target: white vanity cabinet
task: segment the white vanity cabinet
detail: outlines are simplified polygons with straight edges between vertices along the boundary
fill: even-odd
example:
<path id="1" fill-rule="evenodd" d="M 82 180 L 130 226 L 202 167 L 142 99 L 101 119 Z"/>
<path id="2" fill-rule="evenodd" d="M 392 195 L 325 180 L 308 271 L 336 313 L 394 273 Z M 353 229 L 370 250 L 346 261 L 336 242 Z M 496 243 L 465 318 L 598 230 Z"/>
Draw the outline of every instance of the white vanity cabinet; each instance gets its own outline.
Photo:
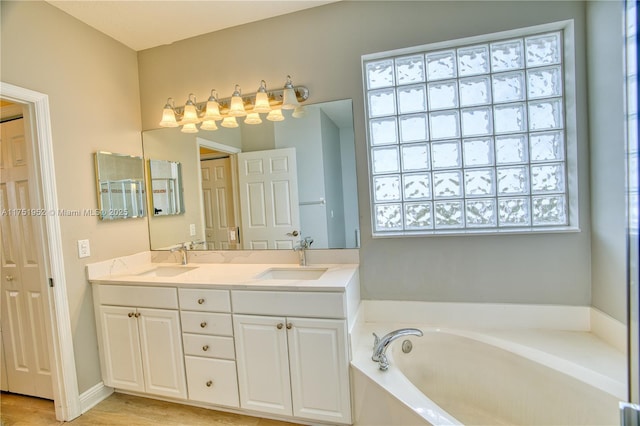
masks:
<path id="1" fill-rule="evenodd" d="M 94 286 L 94 300 L 98 324 L 98 341 L 102 358 L 102 374 L 105 385 L 115 388 L 177 398 L 186 398 L 187 394 L 179 318 L 177 292 L 175 288 L 168 288 L 114 285 Z"/>
<path id="2" fill-rule="evenodd" d="M 229 291 L 199 288 L 179 288 L 180 314 L 182 322 L 182 327 L 189 400 L 236 408 L 239 407 L 238 389 Z"/>
<path id="3" fill-rule="evenodd" d="M 241 407 L 258 411 L 332 423 L 351 424 L 351 418 L 347 332 L 344 293 L 285 292 L 271 291 L 232 291 L 234 331 Z"/>

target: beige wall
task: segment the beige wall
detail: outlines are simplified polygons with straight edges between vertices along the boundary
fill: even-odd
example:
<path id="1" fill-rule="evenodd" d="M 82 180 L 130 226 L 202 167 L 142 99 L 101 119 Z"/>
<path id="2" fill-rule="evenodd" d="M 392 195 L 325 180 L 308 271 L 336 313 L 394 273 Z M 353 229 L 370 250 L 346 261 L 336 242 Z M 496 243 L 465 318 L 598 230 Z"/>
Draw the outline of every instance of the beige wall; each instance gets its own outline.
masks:
<path id="1" fill-rule="evenodd" d="M 156 128 L 167 97 L 172 97 L 180 104 L 192 91 L 201 99 L 215 87 L 223 98 L 230 95 L 236 82 L 247 92 L 253 91 L 264 78 L 270 88 L 281 85 L 288 73 L 295 83 L 309 86 L 311 103 L 348 98 L 353 99 L 361 234 L 362 293 L 364 298 L 474 302 L 508 302 L 589 305 L 591 300 L 590 239 L 587 118 L 586 110 L 585 35 L 585 3 L 572 1 L 540 2 L 536 1 L 496 2 L 483 1 L 347 2 L 333 4 L 193 38 L 140 52 L 139 57 L 142 121 L 144 129 Z M 371 239 L 371 227 L 361 68 L 361 56 L 365 54 L 551 22 L 575 18 L 577 75 L 577 111 L 579 144 L 580 224 L 582 232 L 566 234 Z"/>
<path id="2" fill-rule="evenodd" d="M 83 24 L 44 2 L 9 2 L 3 0 L 1 22 L 1 60 L 0 77 L 2 81 L 49 95 L 56 177 L 59 208 L 71 210 L 97 209 L 93 155 L 98 149 L 127 154 L 141 155 L 139 90 L 136 53 L 117 42 Z M 84 264 L 148 249 L 147 219 L 102 222 L 96 217 L 61 217 L 62 242 L 79 390 L 83 392 L 101 381 L 93 310 L 91 289 L 85 278 Z M 81 259 L 77 258 L 77 239 L 90 239 L 92 257 Z"/>

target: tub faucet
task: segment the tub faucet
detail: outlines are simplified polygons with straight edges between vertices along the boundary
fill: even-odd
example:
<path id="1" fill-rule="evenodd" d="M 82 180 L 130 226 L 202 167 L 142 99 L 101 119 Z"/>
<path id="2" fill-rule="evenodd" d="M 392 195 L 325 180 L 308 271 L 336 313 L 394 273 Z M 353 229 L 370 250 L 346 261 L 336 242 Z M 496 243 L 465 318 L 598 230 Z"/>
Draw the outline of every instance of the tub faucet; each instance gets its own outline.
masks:
<path id="1" fill-rule="evenodd" d="M 423 332 L 421 330 L 414 328 L 403 328 L 391 332 L 380 338 L 373 332 L 374 342 L 372 360 L 379 363 L 379 369 L 385 371 L 388 369 L 389 365 L 386 354 L 387 347 L 395 340 L 405 336 L 413 335 L 418 337 L 423 336 Z"/>
<path id="2" fill-rule="evenodd" d="M 307 266 L 306 254 L 306 250 L 309 249 L 314 240 L 310 237 L 305 237 L 304 239 L 300 240 L 298 244 L 294 247 L 294 251 L 297 251 L 299 254 L 299 266 Z"/>
<path id="3" fill-rule="evenodd" d="M 180 252 L 181 256 L 181 264 L 186 266 L 188 262 L 187 257 L 187 243 L 182 243 L 179 247 L 175 247 L 170 249 L 170 252 Z"/>

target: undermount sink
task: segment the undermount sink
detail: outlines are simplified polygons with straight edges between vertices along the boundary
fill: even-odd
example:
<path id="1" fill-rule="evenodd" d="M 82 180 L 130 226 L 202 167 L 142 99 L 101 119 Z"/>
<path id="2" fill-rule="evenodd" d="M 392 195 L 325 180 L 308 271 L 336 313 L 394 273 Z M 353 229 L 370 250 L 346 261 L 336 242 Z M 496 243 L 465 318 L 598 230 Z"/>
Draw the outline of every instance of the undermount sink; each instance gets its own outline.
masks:
<path id="1" fill-rule="evenodd" d="M 327 268 L 271 268 L 257 276 L 258 279 L 265 280 L 318 280 L 327 270 Z"/>
<path id="2" fill-rule="evenodd" d="M 198 267 L 173 266 L 159 266 L 150 270 L 137 274 L 138 276 L 161 277 L 171 277 L 179 275 L 195 269 Z"/>

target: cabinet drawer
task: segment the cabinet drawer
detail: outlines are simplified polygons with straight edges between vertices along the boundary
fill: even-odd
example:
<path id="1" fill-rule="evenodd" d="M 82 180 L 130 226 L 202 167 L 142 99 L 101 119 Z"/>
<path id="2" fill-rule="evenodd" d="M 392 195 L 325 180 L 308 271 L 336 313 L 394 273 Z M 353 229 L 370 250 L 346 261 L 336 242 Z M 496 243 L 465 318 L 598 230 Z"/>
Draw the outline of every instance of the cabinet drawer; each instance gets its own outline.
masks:
<path id="1" fill-rule="evenodd" d="M 178 304 L 177 289 L 173 287 L 150 287 L 129 285 L 101 285 L 94 287 L 94 291 L 97 289 L 100 305 L 110 305 L 143 307 L 169 309 L 178 309 Z"/>
<path id="2" fill-rule="evenodd" d="M 231 292 L 234 313 L 267 315 L 284 316 L 318 317 L 323 318 L 346 318 L 346 310 L 344 293 L 334 292 L 303 292 L 238 290 Z"/>
<path id="3" fill-rule="evenodd" d="M 203 356 L 201 357 L 235 359 L 235 354 L 233 338 L 229 337 L 214 336 L 194 334 L 187 334 L 183 334 L 184 351 L 186 355 Z"/>
<path id="4" fill-rule="evenodd" d="M 239 401 L 236 368 L 234 361 L 202 358 L 187 356 L 185 359 L 189 400 L 203 402 L 232 407 L 239 407 Z"/>
<path id="5" fill-rule="evenodd" d="M 227 290 L 219 290 L 203 289 L 179 288 L 179 295 L 180 307 L 182 310 L 197 311 L 220 312 L 230 312 L 231 310 L 229 291 Z"/>
<path id="6" fill-rule="evenodd" d="M 198 312 L 187 312 L 181 311 L 182 331 L 185 333 L 192 333 L 214 335 L 233 336 L 232 323 L 230 314 Z"/>

